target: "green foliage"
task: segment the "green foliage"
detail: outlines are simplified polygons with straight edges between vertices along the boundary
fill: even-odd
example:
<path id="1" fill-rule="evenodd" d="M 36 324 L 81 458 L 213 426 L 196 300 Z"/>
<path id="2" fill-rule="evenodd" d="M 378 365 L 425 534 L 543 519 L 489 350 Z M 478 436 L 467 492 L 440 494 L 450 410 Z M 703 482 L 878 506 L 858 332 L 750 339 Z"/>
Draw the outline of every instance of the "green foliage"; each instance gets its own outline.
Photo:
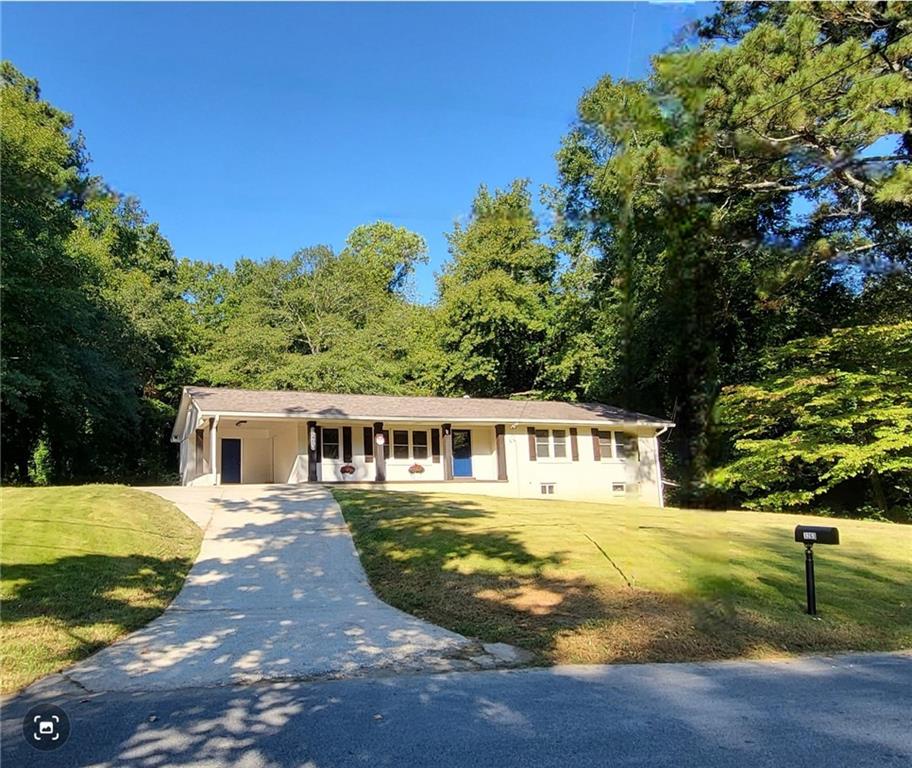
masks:
<path id="1" fill-rule="evenodd" d="M 175 405 L 178 388 L 187 375 L 180 362 L 185 307 L 176 288 L 174 259 L 168 244 L 134 201 L 120 199 L 86 172 L 80 136 L 72 134 L 72 119 L 42 100 L 38 86 L 4 62 L 2 70 L 2 202 L 2 358 L 3 478 L 24 481 L 32 475 L 31 461 L 37 450 L 43 457 L 40 475 L 60 481 L 79 478 L 141 477 L 143 465 L 173 463 L 168 447 L 146 439 L 141 413 L 147 400 Z"/>
<path id="2" fill-rule="evenodd" d="M 30 483 L 37 486 L 46 486 L 51 484 L 53 472 L 53 468 L 50 453 L 50 448 L 46 439 L 42 437 L 38 441 L 33 452 L 32 458 L 29 464 L 29 471 L 28 478 Z"/>
<path id="3" fill-rule="evenodd" d="M 833 507 L 841 499 L 875 506 L 885 515 L 903 516 L 912 510 L 912 320 L 890 326 L 860 326 L 835 330 L 831 335 L 797 340 L 769 353 L 763 363 L 763 376 L 759 381 L 727 388 L 718 403 L 719 426 L 734 437 L 732 459 L 709 475 L 710 483 L 722 489 L 736 491 L 752 508 L 802 509 L 821 504 Z"/>
<path id="4" fill-rule="evenodd" d="M 195 360 L 200 379 L 218 385 L 363 393 L 397 393 L 415 391 L 408 362 L 418 337 L 418 326 L 427 311 L 399 295 L 406 287 L 405 277 L 425 248 L 420 236 L 382 222 L 355 230 L 340 255 L 323 246 L 302 249 L 287 260 L 273 259 L 260 263 L 241 259 L 232 273 L 210 265 L 184 265 L 183 272 L 201 339 Z"/>
<path id="5" fill-rule="evenodd" d="M 572 389 L 581 397 L 609 398 L 641 410 L 673 414 L 678 426 L 672 436 L 686 501 L 712 460 L 708 438 L 715 399 L 722 387 L 756 377 L 758 352 L 800 337 L 825 333 L 835 325 L 865 319 L 867 312 L 883 313 L 883 301 L 906 276 L 912 251 L 908 182 L 912 42 L 909 7 L 901 4 L 725 4 L 698 28 L 694 43 L 654 58 L 652 77 L 642 84 L 603 79 L 579 101 L 579 123 L 565 139 L 558 155 L 560 218 L 554 232 L 571 259 L 571 283 L 587 286 L 583 295 L 563 298 L 574 311 L 557 314 L 547 371 L 551 390 Z M 861 281 L 861 290 L 851 288 L 846 275 Z M 838 69 L 840 76 L 816 82 Z"/>
<path id="6" fill-rule="evenodd" d="M 431 363 L 431 374 L 438 390 L 448 394 L 465 393 L 477 396 L 502 396 L 534 389 L 541 367 L 540 361 L 549 310 L 551 286 L 556 266 L 555 254 L 543 243 L 533 211 L 527 181 L 515 181 L 508 190 L 497 190 L 493 195 L 482 185 L 473 203 L 471 219 L 464 225 L 458 223 L 448 236 L 452 259 L 439 279 L 439 304 L 436 315 L 438 357 Z"/>

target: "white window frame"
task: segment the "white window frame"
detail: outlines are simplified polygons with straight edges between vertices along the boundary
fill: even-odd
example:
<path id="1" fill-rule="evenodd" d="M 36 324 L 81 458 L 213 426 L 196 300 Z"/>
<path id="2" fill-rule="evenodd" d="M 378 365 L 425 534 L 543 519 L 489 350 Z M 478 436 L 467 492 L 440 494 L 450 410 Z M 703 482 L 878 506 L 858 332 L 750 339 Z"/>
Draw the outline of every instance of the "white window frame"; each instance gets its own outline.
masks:
<path id="1" fill-rule="evenodd" d="M 321 461 L 342 462 L 343 456 L 343 436 L 341 427 L 322 427 L 320 431 L 320 442 L 321 440 L 320 453 Z M 337 450 L 337 457 L 327 457 L 325 449 L 326 444 L 325 435 L 327 430 L 335 430 L 337 435 L 337 442 L 335 443 Z"/>
<path id="2" fill-rule="evenodd" d="M 428 429 L 414 429 L 409 430 L 410 450 L 411 459 L 416 462 L 421 461 L 429 461 L 431 458 L 431 452 L 430 435 Z M 425 442 L 423 446 L 419 446 L 425 450 L 425 456 L 420 458 L 415 455 L 415 450 L 416 446 L 414 440 L 415 434 L 423 434 L 425 438 Z"/>
<path id="3" fill-rule="evenodd" d="M 599 430 L 598 433 L 599 438 L 600 458 L 603 461 L 610 460 L 614 460 L 615 456 L 615 452 L 614 431 L 610 430 Z M 609 450 L 606 455 L 605 447 L 607 442 Z M 607 439 L 602 437 L 606 432 L 608 436 Z"/>
<path id="4" fill-rule="evenodd" d="M 601 454 L 601 460 L 606 461 L 623 461 L 627 458 L 619 456 L 618 446 L 621 441 L 619 436 L 623 435 L 627 435 L 634 441 L 638 441 L 639 437 L 636 433 L 630 432 L 623 430 L 599 430 L 599 443 Z M 608 433 L 609 437 L 607 442 L 610 448 L 610 454 L 607 456 L 604 449 L 605 443 L 602 437 L 603 433 Z M 639 448 L 637 444 L 636 449 L 636 457 L 637 461 L 639 457 Z"/>
<path id="5" fill-rule="evenodd" d="M 412 451 L 411 448 L 411 436 L 410 429 L 390 428 L 391 446 L 390 456 L 393 461 L 400 462 L 408 462 L 411 458 Z M 396 457 L 396 447 L 402 447 L 404 443 L 396 443 L 395 436 L 397 432 L 404 432 L 406 437 L 404 445 L 406 450 L 406 457 Z"/>
<path id="6" fill-rule="evenodd" d="M 612 457 L 618 460 L 624 461 L 632 457 L 620 457 L 617 449 L 621 442 L 618 436 L 626 435 L 635 443 L 638 443 L 638 436 L 634 433 L 621 430 L 612 431 Z M 634 459 L 639 460 L 639 446 L 636 444 L 634 448 L 635 454 Z"/>
<path id="7" fill-rule="evenodd" d="M 565 428 L 557 429 L 543 429 L 535 428 L 535 452 L 536 460 L 542 462 L 559 462 L 557 463 L 570 462 L 572 459 L 572 451 L 570 447 L 570 435 L 569 430 Z M 555 448 L 557 444 L 554 434 L 555 431 L 563 432 L 563 438 L 564 456 L 556 456 Z M 546 456 L 539 454 L 539 444 L 546 446 L 549 454 Z M 546 433 L 546 438 L 542 439 L 538 433 Z"/>
<path id="8" fill-rule="evenodd" d="M 385 456 L 387 463 L 409 464 L 415 462 L 425 462 L 430 461 L 432 457 L 430 431 L 428 428 L 401 428 L 397 427 L 389 429 L 385 447 L 383 448 L 388 448 L 388 455 Z M 406 458 L 395 457 L 394 432 L 405 432 L 407 436 L 407 441 L 408 453 Z M 426 457 L 418 459 L 414 455 L 414 433 L 424 433 L 426 442 L 424 447 L 427 453 Z M 403 443 L 398 443 L 401 448 Z"/>

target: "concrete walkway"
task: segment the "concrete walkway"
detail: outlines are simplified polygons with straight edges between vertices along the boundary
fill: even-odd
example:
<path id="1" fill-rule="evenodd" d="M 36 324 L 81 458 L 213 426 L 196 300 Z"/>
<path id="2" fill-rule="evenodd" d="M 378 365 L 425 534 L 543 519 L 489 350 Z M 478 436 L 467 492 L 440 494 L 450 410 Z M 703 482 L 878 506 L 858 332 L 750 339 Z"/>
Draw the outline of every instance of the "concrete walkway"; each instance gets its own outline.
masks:
<path id="1" fill-rule="evenodd" d="M 472 668 L 466 657 L 480 653 L 466 638 L 412 617 L 380 601 L 370 589 L 339 507 L 325 489 L 275 485 L 210 488 L 157 488 L 149 490 L 173 502 L 205 531 L 200 554 L 180 594 L 163 614 L 147 626 L 66 671 L 57 684 L 68 682 L 90 692 L 170 689 L 269 680 L 349 676 L 387 670 L 443 670 Z"/>

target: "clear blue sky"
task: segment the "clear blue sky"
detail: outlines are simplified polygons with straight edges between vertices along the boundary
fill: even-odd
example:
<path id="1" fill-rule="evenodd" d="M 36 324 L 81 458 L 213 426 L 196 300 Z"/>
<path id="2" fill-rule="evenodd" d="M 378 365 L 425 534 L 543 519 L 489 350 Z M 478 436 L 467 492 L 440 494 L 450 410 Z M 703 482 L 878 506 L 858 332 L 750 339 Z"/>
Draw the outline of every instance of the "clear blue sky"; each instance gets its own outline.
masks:
<path id="1" fill-rule="evenodd" d="M 239 257 L 286 257 L 301 246 L 323 243 L 340 249 L 349 230 L 381 218 L 417 231 L 429 242 L 431 263 L 417 274 L 418 294 L 425 300 L 433 295 L 434 273 L 447 258 L 445 232 L 468 211 L 478 184 L 503 187 L 516 177 L 529 177 L 535 187 L 555 180 L 554 154 L 572 121 L 578 97 L 602 75 L 641 77 L 652 54 L 662 49 L 686 22 L 707 12 L 710 7 L 678 4 L 365 4 L 98 4 L 4 4 L 2 31 L 3 56 L 41 84 L 45 98 L 75 116 L 93 159 L 92 169 L 119 192 L 137 196 L 181 256 L 230 264 Z"/>

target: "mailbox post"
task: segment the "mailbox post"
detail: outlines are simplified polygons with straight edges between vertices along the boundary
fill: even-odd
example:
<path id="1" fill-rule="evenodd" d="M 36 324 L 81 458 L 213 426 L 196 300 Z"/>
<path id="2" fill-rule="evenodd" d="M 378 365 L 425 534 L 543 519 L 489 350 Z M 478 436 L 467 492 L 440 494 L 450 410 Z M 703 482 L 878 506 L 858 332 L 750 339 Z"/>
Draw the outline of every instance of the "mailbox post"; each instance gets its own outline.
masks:
<path id="1" fill-rule="evenodd" d="M 795 541 L 805 544 L 806 595 L 807 599 L 807 613 L 813 616 L 817 615 L 816 602 L 816 592 L 814 566 L 813 547 L 814 543 L 832 545 L 839 545 L 839 533 L 837 527 L 807 526 L 797 525 L 794 533 Z"/>

